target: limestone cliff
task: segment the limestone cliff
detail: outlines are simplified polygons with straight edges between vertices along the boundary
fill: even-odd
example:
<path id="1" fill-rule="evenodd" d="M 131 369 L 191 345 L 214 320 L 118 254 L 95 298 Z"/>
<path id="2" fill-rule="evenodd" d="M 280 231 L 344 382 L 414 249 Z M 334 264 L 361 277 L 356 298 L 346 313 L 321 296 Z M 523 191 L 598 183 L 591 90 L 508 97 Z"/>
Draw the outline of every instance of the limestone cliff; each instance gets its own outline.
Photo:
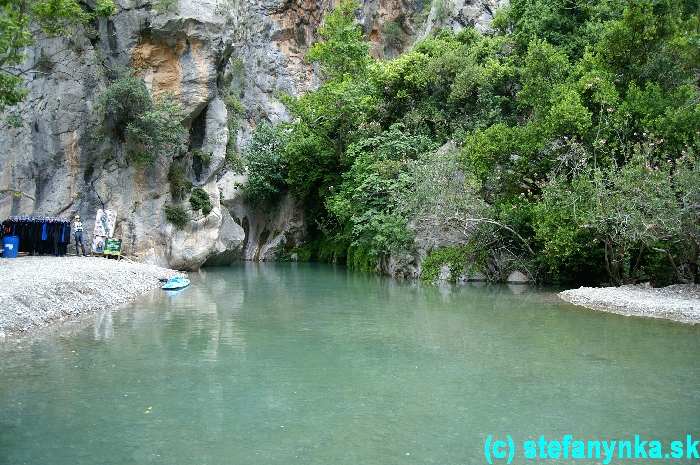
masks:
<path id="1" fill-rule="evenodd" d="M 225 162 L 227 145 L 243 151 L 254 127 L 261 119 L 275 123 L 289 117 L 278 96 L 283 93 L 296 95 L 319 85 L 315 70 L 303 60 L 325 11 L 332 7 L 332 0 L 118 0 L 118 13 L 66 38 L 40 38 L 27 52 L 27 100 L 4 113 L 0 135 L 0 219 L 12 214 L 63 215 L 81 214 L 91 229 L 96 209 L 104 207 L 117 210 L 116 236 L 123 238 L 126 253 L 146 262 L 186 269 L 194 269 L 205 263 L 226 263 L 236 259 L 272 260 L 304 239 L 304 216 L 297 203 L 289 196 L 273 211 L 259 211 L 248 206 L 239 189 L 246 176 L 232 172 Z M 162 159 L 146 169 L 128 163 L 119 142 L 100 136 L 95 130 L 95 104 L 116 68 L 135 68 L 153 95 L 172 91 L 185 108 L 190 148 L 212 153 L 207 167 L 188 160 L 187 177 L 210 194 L 214 210 L 206 216 L 192 212 L 192 219 L 182 231 L 165 222 L 164 206 L 172 200 L 167 175 L 171 159 Z M 429 5 L 417 0 L 364 0 L 359 18 L 373 44 L 374 56 L 393 56 L 436 27 L 446 26 L 458 28 L 472 23 L 484 28 L 501 0 L 435 0 Z M 234 113 L 224 104 L 226 95 L 235 95 L 245 110 Z"/>

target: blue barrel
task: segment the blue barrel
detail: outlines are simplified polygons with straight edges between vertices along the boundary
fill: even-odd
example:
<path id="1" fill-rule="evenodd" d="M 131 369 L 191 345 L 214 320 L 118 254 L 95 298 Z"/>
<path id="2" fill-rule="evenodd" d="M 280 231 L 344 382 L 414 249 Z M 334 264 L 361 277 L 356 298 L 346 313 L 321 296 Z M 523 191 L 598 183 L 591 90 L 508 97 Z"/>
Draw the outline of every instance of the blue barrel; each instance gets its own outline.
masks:
<path id="1" fill-rule="evenodd" d="M 19 251 L 19 236 L 3 236 L 3 258 L 16 258 Z"/>

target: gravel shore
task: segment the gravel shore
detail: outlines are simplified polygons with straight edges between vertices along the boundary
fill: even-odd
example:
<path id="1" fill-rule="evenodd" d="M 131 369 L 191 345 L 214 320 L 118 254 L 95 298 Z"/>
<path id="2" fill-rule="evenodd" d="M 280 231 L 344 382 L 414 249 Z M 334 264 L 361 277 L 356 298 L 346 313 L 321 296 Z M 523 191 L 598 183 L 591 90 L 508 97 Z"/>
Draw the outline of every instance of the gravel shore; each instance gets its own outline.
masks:
<path id="1" fill-rule="evenodd" d="M 560 292 L 559 297 L 568 302 L 591 309 L 630 316 L 636 316 L 666 319 L 686 323 L 696 324 L 700 322 L 700 285 L 674 285 L 657 289 L 646 285 L 624 285 L 626 286 L 597 288 L 585 287 Z"/>
<path id="2" fill-rule="evenodd" d="M 22 257 L 15 259 L 0 259 L 0 341 L 6 337 L 46 325 L 50 323 L 121 305 L 160 285 L 159 278 L 169 278 L 179 272 L 156 266 L 102 258 L 84 257 Z"/>

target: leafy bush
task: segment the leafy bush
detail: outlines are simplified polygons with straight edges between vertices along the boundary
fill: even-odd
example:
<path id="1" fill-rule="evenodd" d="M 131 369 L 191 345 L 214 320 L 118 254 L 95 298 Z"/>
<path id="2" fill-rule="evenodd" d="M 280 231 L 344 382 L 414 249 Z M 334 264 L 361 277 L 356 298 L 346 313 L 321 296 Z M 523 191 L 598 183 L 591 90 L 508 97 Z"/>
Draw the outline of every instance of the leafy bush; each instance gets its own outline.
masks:
<path id="1" fill-rule="evenodd" d="M 534 210 L 534 222 L 535 238 L 541 245 L 538 255 L 540 266 L 550 280 L 560 282 L 571 282 L 576 281 L 583 283 L 594 281 L 593 276 L 600 273 L 603 266 L 604 256 L 599 251 L 593 231 L 588 227 L 587 216 L 593 205 L 593 186 L 588 177 L 580 176 L 569 182 L 564 178 L 556 177 L 550 180 Z"/>
<path id="2" fill-rule="evenodd" d="M 112 0 L 96 0 L 94 9 L 96 16 L 101 17 L 107 17 L 113 15 L 116 11 L 116 6 Z"/>
<path id="3" fill-rule="evenodd" d="M 147 153 L 153 161 L 159 157 L 173 157 L 182 153 L 186 150 L 189 137 L 187 131 L 182 124 L 184 117 L 182 108 L 173 95 L 166 94 L 159 97 L 152 108 L 139 115 L 135 120 L 128 123 L 126 129 L 126 135 L 132 151 Z"/>
<path id="4" fill-rule="evenodd" d="M 127 126 L 133 123 L 147 112 L 153 109 L 153 103 L 149 92 L 143 80 L 133 75 L 129 74 L 111 83 L 99 97 L 99 107 L 101 111 L 104 124 L 107 128 L 113 130 L 116 136 L 122 139 L 126 136 Z"/>
<path id="5" fill-rule="evenodd" d="M 223 99 L 228 112 L 229 117 L 233 117 L 236 118 L 242 116 L 245 112 L 245 107 L 237 96 L 233 92 L 228 92 Z"/>
<path id="6" fill-rule="evenodd" d="M 437 151 L 423 153 L 411 166 L 406 177 L 411 180 L 400 196 L 400 208 L 407 218 L 411 218 L 414 230 L 420 236 L 454 238 L 463 242 L 471 239 L 475 231 L 481 226 L 482 220 L 490 219 L 492 215 L 490 207 L 478 194 L 475 180 L 464 173 L 459 163 L 456 150 L 450 146 Z"/>
<path id="7" fill-rule="evenodd" d="M 255 205 L 269 204 L 279 197 L 286 187 L 285 179 L 287 174 L 287 165 L 283 156 L 286 134 L 279 128 L 274 128 L 262 122 L 256 129 L 247 150 L 246 157 L 248 180 L 244 187 L 244 194 Z"/>
<path id="8" fill-rule="evenodd" d="M 350 146 L 346 153 L 347 158 L 352 161 L 352 166 L 344 175 L 341 183 L 326 202 L 327 209 L 341 224 L 345 225 L 345 233 L 349 238 L 352 246 L 357 247 L 376 259 L 394 252 L 410 249 L 413 235 L 407 230 L 407 219 L 399 209 L 400 193 L 404 191 L 410 182 L 408 174 L 412 161 L 418 158 L 423 152 L 431 150 L 435 147 L 428 138 L 405 133 L 402 125 L 394 125 L 386 132 L 363 140 Z"/>
<path id="9" fill-rule="evenodd" d="M 469 269 L 470 259 L 471 254 L 469 248 L 462 246 L 453 246 L 436 249 L 430 252 L 422 264 L 422 268 L 421 279 L 428 282 L 433 282 L 438 279 L 442 266 L 448 266 L 451 272 L 449 280 L 454 282 L 461 274 Z"/>
<path id="10" fill-rule="evenodd" d="M 188 192 L 192 189 L 192 184 L 187 177 L 186 170 L 182 163 L 175 161 L 170 166 L 168 174 L 168 180 L 170 184 L 170 188 L 173 199 L 179 200 L 183 199 Z"/>
<path id="11" fill-rule="evenodd" d="M 211 162 L 212 156 L 213 156 L 211 152 L 206 152 L 200 149 L 193 149 L 192 154 L 193 158 L 199 162 L 203 166 L 208 166 Z"/>
<path id="12" fill-rule="evenodd" d="M 346 253 L 346 266 L 351 270 L 367 272 L 376 272 L 378 267 L 377 257 L 373 252 L 362 246 L 350 246 L 345 253 Z"/>
<path id="13" fill-rule="evenodd" d="M 283 148 L 284 154 L 284 163 L 287 168 L 285 181 L 292 193 L 299 199 L 304 200 L 316 194 L 318 189 L 322 190 L 337 181 L 338 163 L 335 150 L 326 138 L 314 131 L 301 124 L 292 125 L 292 130 Z"/>
<path id="14" fill-rule="evenodd" d="M 603 249 L 605 269 L 611 281 L 617 285 L 636 278 L 640 263 L 636 258 L 678 237 L 681 231 L 681 212 L 676 197 L 668 165 L 654 166 L 649 164 L 649 155 L 638 148 L 635 155 L 626 166 L 594 169 L 575 178 L 570 182 L 555 178 L 545 187 L 542 199 L 536 210 L 535 231 L 544 245 L 544 255 L 553 263 L 559 265 L 572 257 L 587 256 L 600 245 Z"/>
<path id="15" fill-rule="evenodd" d="M 151 154 L 141 150 L 129 150 L 127 153 L 127 159 L 132 163 L 137 166 L 142 168 L 150 165 L 154 163 L 155 158 Z"/>
<path id="16" fill-rule="evenodd" d="M 674 178 L 675 189 L 679 194 L 681 206 L 680 212 L 681 218 L 681 233 L 679 239 L 679 247 L 681 251 L 681 255 L 678 260 L 678 265 L 688 269 L 677 269 L 677 279 L 682 273 L 690 281 L 700 284 L 700 157 L 695 153 L 685 155 L 678 163 Z"/>
<path id="17" fill-rule="evenodd" d="M 321 40 L 312 46 L 307 55 L 309 61 L 319 63 L 324 74 L 329 77 L 336 77 L 346 75 L 355 75 L 363 73 L 369 61 L 369 45 L 364 39 L 362 30 L 355 20 L 354 11 L 360 7 L 354 0 L 341 0 L 337 7 L 325 16 L 322 26 L 318 29 L 318 34 Z"/>
<path id="18" fill-rule="evenodd" d="M 203 189 L 199 187 L 192 189 L 191 195 L 189 200 L 193 210 L 197 211 L 201 210 L 202 214 L 206 216 L 211 212 L 213 208 L 209 194 Z"/>
<path id="19" fill-rule="evenodd" d="M 227 150 L 225 156 L 225 161 L 226 167 L 232 171 L 232 172 L 241 174 L 245 172 L 245 162 L 238 152 L 235 149 L 230 151 L 227 145 Z"/>
<path id="20" fill-rule="evenodd" d="M 98 106 L 102 120 L 103 128 L 122 141 L 126 143 L 129 156 L 132 161 L 143 165 L 151 163 L 161 156 L 176 156 L 185 151 L 188 141 L 188 132 L 181 124 L 184 117 L 182 107 L 173 95 L 167 94 L 158 97 L 154 102 L 143 80 L 128 72 L 110 84 L 100 96 Z"/>
<path id="21" fill-rule="evenodd" d="M 224 102 L 227 108 L 228 115 L 227 119 L 228 137 L 226 148 L 225 159 L 226 166 L 234 172 L 241 173 L 245 173 L 245 164 L 238 150 L 237 139 L 237 135 L 239 127 L 239 120 L 245 113 L 245 108 L 239 98 L 230 91 L 224 97 Z"/>
<path id="22" fill-rule="evenodd" d="M 164 209 L 166 220 L 172 224 L 178 229 L 183 230 L 190 220 L 190 217 L 188 213 L 182 206 L 176 205 L 166 205 Z"/>

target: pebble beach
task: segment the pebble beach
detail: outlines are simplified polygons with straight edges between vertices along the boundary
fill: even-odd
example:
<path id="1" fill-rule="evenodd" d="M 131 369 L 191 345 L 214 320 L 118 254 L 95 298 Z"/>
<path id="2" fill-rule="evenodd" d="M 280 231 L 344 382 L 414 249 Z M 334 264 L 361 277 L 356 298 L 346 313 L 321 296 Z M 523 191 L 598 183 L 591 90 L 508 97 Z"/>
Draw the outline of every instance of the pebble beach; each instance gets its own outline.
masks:
<path id="1" fill-rule="evenodd" d="M 161 278 L 170 278 L 180 272 L 157 266 L 127 261 L 93 257 L 65 257 L 39 256 L 0 260 L 0 340 L 63 320 L 71 319 L 101 310 L 122 305 L 142 294 L 159 287 Z"/>
<path id="2" fill-rule="evenodd" d="M 639 285 L 627 285 L 616 287 L 584 287 L 563 291 L 559 295 L 563 300 L 589 309 L 631 316 L 666 319 L 683 323 L 696 324 L 700 323 L 700 285 L 688 284 L 681 284 L 658 288 L 641 284 Z"/>

